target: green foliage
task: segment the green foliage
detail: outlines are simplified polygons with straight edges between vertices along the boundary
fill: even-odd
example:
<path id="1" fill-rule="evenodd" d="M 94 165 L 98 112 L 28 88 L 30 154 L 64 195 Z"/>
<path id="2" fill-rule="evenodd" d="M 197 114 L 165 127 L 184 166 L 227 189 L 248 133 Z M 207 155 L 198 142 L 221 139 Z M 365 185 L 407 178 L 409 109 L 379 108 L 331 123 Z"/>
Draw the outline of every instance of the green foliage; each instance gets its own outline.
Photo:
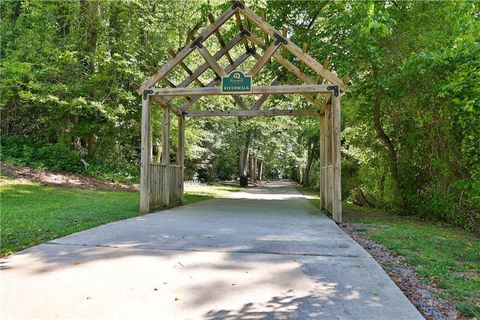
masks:
<path id="1" fill-rule="evenodd" d="M 321 62 L 328 60 L 331 69 L 350 78 L 348 90 L 342 96 L 342 140 L 343 168 L 342 195 L 346 199 L 356 187 L 377 199 L 379 205 L 406 215 L 415 215 L 447 221 L 479 232 L 480 130 L 480 60 L 478 2 L 406 2 L 372 1 L 354 2 L 316 1 L 246 1 L 255 10 L 264 10 L 268 21 L 279 30 L 286 24 L 289 38 L 299 45 L 308 44 L 308 53 Z M 53 2 L 31 0 L 1 2 L 1 74 L 0 99 L 3 161 L 84 173 L 83 159 L 89 163 L 88 173 L 105 179 L 138 182 L 140 143 L 140 99 L 131 86 L 132 82 L 140 83 L 150 75 L 151 68 L 163 65 L 169 58 L 168 49 L 177 50 L 186 44 L 186 32 L 195 27 L 202 28 L 208 24 L 206 13 L 210 11 L 218 17 L 231 3 L 218 1 L 135 1 L 123 2 L 107 1 Z M 186 178 L 207 181 L 238 178 L 239 159 L 245 146 L 263 165 L 265 178 L 292 178 L 308 185 L 318 185 L 318 118 L 278 118 L 258 119 L 188 119 L 186 128 Z M 296 78 L 275 62 L 266 66 L 253 80 L 255 85 L 267 85 L 276 77 L 282 85 Z M 271 96 L 261 108 L 307 108 L 312 107 L 301 97 Z M 229 97 L 211 97 L 200 100 L 194 107 L 209 110 L 228 110 L 236 108 Z M 161 146 L 161 111 L 155 106 L 153 110 L 153 146 L 155 156 Z M 234 19 L 221 27 L 222 37 L 227 40 L 238 32 Z M 185 59 L 192 71 L 205 61 L 197 51 Z M 177 85 L 188 73 L 178 67 L 166 76 Z M 314 79 L 319 78 L 317 74 L 287 53 L 286 57 Z M 172 130 L 171 161 L 175 160 L 177 127 L 173 120 Z M 203 43 L 213 53 L 221 47 L 213 36 Z M 243 44 L 229 51 L 234 58 L 245 52 Z M 207 84 L 215 75 L 209 70 L 199 77 Z M 239 69 L 246 72 L 254 65 L 254 59 L 249 59 Z M 263 39 L 263 32 L 253 25 L 252 32 Z M 183 97 L 171 101 L 177 105 L 184 103 Z M 223 57 L 219 62 L 224 68 L 229 62 Z M 254 102 L 253 97 L 245 97 L 248 106 Z"/>

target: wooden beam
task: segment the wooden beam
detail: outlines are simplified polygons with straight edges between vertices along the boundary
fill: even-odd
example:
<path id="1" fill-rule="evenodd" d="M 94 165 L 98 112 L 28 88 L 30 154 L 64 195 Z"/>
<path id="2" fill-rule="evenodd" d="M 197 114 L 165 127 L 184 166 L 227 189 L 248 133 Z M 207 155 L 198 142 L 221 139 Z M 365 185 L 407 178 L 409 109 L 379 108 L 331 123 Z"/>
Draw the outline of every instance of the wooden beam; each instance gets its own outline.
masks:
<path id="1" fill-rule="evenodd" d="M 225 47 L 225 42 L 219 30 L 217 28 L 215 31 L 215 34 L 222 48 Z M 208 18 L 211 24 L 213 24 L 215 21 L 214 17 L 210 11 L 208 14 Z M 225 54 L 230 64 L 234 64 L 232 63 L 234 62 L 228 51 Z"/>
<path id="2" fill-rule="evenodd" d="M 210 67 L 214 72 L 217 76 L 221 77 L 222 76 L 226 76 L 227 74 L 225 71 L 218 63 L 215 59 L 203 45 L 199 50 L 202 55 Z"/>
<path id="3" fill-rule="evenodd" d="M 183 114 L 181 110 L 176 107 L 171 103 L 162 97 L 158 96 L 150 96 L 154 102 L 155 102 L 163 107 L 167 107 L 170 108 L 171 111 L 178 115 L 182 115 Z M 143 93 L 143 91 L 141 90 L 139 85 L 135 83 L 132 83 L 132 85 L 137 92 L 138 94 L 142 95 Z"/>
<path id="4" fill-rule="evenodd" d="M 256 100 L 251 109 L 252 110 L 259 110 L 263 104 L 268 98 L 271 95 L 267 94 L 263 94 L 257 101 Z M 278 79 L 275 79 L 271 84 L 271 86 L 273 86 L 277 85 L 278 81 Z"/>
<path id="5" fill-rule="evenodd" d="M 157 74 L 154 75 L 145 81 L 141 86 L 142 89 L 149 88 L 153 86 L 167 74 L 195 49 L 194 42 L 193 40 L 192 42 L 177 53 L 176 57 L 171 60 L 158 70 Z M 238 7 L 229 7 L 215 22 L 215 23 L 203 30 L 197 38 L 199 40 L 204 40 L 208 38 L 216 30 L 221 26 L 233 15 L 238 12 Z"/>
<path id="6" fill-rule="evenodd" d="M 243 25 L 242 22 L 241 17 L 238 11 L 235 12 L 235 17 L 236 23 L 240 31 L 241 31 L 245 30 Z M 245 39 L 243 39 L 245 47 L 245 49 L 247 52 L 250 51 L 248 44 L 248 41 Z"/>
<path id="7" fill-rule="evenodd" d="M 227 66 L 225 70 L 227 74 L 233 71 L 251 55 L 250 53 L 244 53 L 234 61 L 234 64 L 232 65 Z M 180 110 L 185 111 L 189 109 L 193 104 L 201 98 L 201 96 L 194 96 L 196 97 L 191 97 L 191 100 L 184 104 L 180 109 Z M 212 87 L 216 85 L 220 80 L 219 78 L 216 78 L 206 85 L 206 87 Z"/>
<path id="8" fill-rule="evenodd" d="M 308 48 L 308 44 L 307 43 L 303 43 L 302 50 L 303 53 L 307 53 Z M 304 70 L 304 63 L 301 59 L 300 64 L 300 68 L 303 72 Z"/>
<path id="9" fill-rule="evenodd" d="M 260 11 L 261 9 L 261 17 L 263 21 L 266 21 L 266 16 L 265 9 L 261 8 Z M 269 44 L 269 38 L 268 33 L 264 31 L 263 33 L 265 42 L 267 44 Z"/>
<path id="10" fill-rule="evenodd" d="M 306 94 L 302 95 L 311 103 L 317 107 L 323 112 L 325 108 L 325 105 L 320 102 L 314 95 Z M 296 85 L 298 84 L 290 80 L 289 80 L 286 82 L 290 85 Z M 329 96 L 331 96 L 330 94 Z"/>
<path id="11" fill-rule="evenodd" d="M 292 63 L 277 52 L 272 55 L 279 63 L 305 83 L 310 84 L 317 84 L 317 82 L 306 75 L 298 68 Z M 262 41 L 252 34 L 247 38 L 258 45 L 264 46 L 265 45 Z M 306 96 L 307 99 L 315 105 L 319 106 L 316 98 L 312 96 Z M 328 98 L 331 94 L 325 94 L 319 93 L 323 96 Z M 254 54 L 254 57 L 259 58 L 258 55 Z"/>
<path id="12" fill-rule="evenodd" d="M 283 58 L 284 57 L 277 53 L 275 53 L 274 56 L 280 56 L 276 59 L 290 71 L 295 74 L 297 74 L 306 80 L 311 84 L 315 84 L 315 81 L 311 79 L 307 76 L 302 73 L 297 67 L 287 60 Z M 305 94 L 302 95 L 310 102 L 321 110 L 323 111 L 325 107 L 324 105 L 319 102 L 317 98 L 313 95 Z M 328 98 L 329 99 L 331 95 L 332 94 L 326 93 L 319 93 L 322 95 Z M 253 55 L 256 59 L 260 59 L 260 57 L 257 53 L 253 53 Z M 291 85 L 296 85 L 296 83 L 291 82 L 293 81 L 288 80 L 288 84 Z M 261 41 L 257 38 L 255 37 L 251 39 L 254 39 L 260 42 Z"/>
<path id="13" fill-rule="evenodd" d="M 200 65 L 197 69 L 193 71 L 194 72 L 177 86 L 178 87 L 186 87 L 191 83 L 194 81 L 209 68 L 209 64 L 207 63 L 203 63 L 205 64 Z M 220 50 L 213 56 L 215 60 L 219 60 L 226 52 L 232 48 L 239 42 L 243 39 L 246 39 L 241 35 L 243 34 L 239 33 L 227 43 L 225 47 Z M 235 60 L 234 63 L 235 65 Z M 169 100 L 171 99 L 166 99 Z"/>
<path id="14" fill-rule="evenodd" d="M 198 21 L 194 27 L 189 31 L 187 33 L 187 40 L 185 44 L 185 46 L 189 44 L 190 42 L 195 40 L 195 34 L 202 25 L 202 21 Z"/>
<path id="15" fill-rule="evenodd" d="M 248 110 L 248 108 L 245 103 L 241 97 L 236 95 L 232 95 L 232 97 L 236 103 L 240 106 L 240 108 L 244 110 Z"/>
<path id="16" fill-rule="evenodd" d="M 176 88 L 176 85 L 172 83 L 169 79 L 165 77 L 165 78 L 162 79 L 166 84 L 173 88 Z"/>
<path id="17" fill-rule="evenodd" d="M 341 192 L 341 139 L 340 116 L 340 96 L 332 96 L 332 120 L 333 124 L 332 129 L 332 152 L 333 158 L 332 162 L 333 166 L 333 203 L 332 216 L 335 222 L 342 222 L 342 215 Z"/>
<path id="18" fill-rule="evenodd" d="M 257 74 L 261 69 L 270 59 L 277 49 L 279 45 L 274 42 L 272 42 L 268 48 L 267 48 L 262 56 L 247 74 L 253 76 Z"/>
<path id="19" fill-rule="evenodd" d="M 163 111 L 162 125 L 163 129 L 162 140 L 162 158 L 161 163 L 167 167 L 167 169 L 170 164 L 170 126 L 171 128 L 170 119 L 170 113 L 168 108 L 164 108 Z M 162 182 L 163 186 L 162 191 L 163 191 L 162 195 L 162 204 L 167 207 L 169 206 L 170 190 L 170 170 L 166 169 Z"/>
<path id="20" fill-rule="evenodd" d="M 283 66 L 289 71 L 295 75 L 298 78 L 305 83 L 310 84 L 317 84 L 317 82 L 309 77 L 305 74 L 291 62 L 283 57 L 282 55 L 276 52 L 274 52 L 272 56 Z M 265 43 L 254 35 L 252 34 L 246 37 L 252 42 L 260 46 L 265 46 Z"/>
<path id="21" fill-rule="evenodd" d="M 171 111 L 177 115 L 182 115 L 183 113 L 181 110 L 176 107 L 170 102 L 159 96 L 152 96 L 153 100 L 162 106 L 167 108 Z"/>
<path id="22" fill-rule="evenodd" d="M 180 202 L 183 203 L 184 201 L 184 177 L 185 155 L 185 117 L 183 116 L 177 116 L 178 124 L 178 142 L 177 159 L 177 163 L 181 168 L 181 174 L 180 181 L 181 179 L 180 192 Z"/>
<path id="23" fill-rule="evenodd" d="M 150 158 L 151 152 L 150 148 L 151 144 L 151 114 L 150 97 L 146 96 L 144 100 L 142 96 L 142 108 L 141 131 L 141 165 L 140 188 L 140 212 L 145 214 L 150 212 Z"/>
<path id="24" fill-rule="evenodd" d="M 324 122 L 325 114 L 321 116 L 320 117 L 320 125 L 319 148 L 319 180 L 320 202 L 320 209 L 323 209 L 325 206 L 325 190 L 326 176 L 324 172 L 324 166 L 325 168 L 324 160 L 324 156 L 325 152 L 324 147 L 324 139 L 325 133 Z"/>
<path id="25" fill-rule="evenodd" d="M 201 47 L 203 48 L 199 48 L 199 50 L 204 58 L 218 77 L 226 76 L 227 72 L 222 68 L 214 58 L 208 51 L 205 47 Z M 232 96 L 233 98 L 236 103 L 243 109 L 247 109 L 247 107 L 244 102 L 240 97 L 233 95 Z"/>
<path id="26" fill-rule="evenodd" d="M 193 75 L 193 71 L 182 61 L 181 63 L 180 61 L 180 66 L 191 76 Z M 175 58 L 176 54 L 171 48 L 169 49 L 168 50 L 169 54 L 173 57 L 171 58 Z M 195 80 L 199 85 L 203 87 L 205 85 L 197 78 L 195 78 Z"/>
<path id="27" fill-rule="evenodd" d="M 309 55 L 305 53 L 297 46 L 286 38 L 287 42 L 283 47 L 287 49 L 291 53 L 306 64 L 313 70 L 324 77 L 324 78 L 333 83 L 339 85 L 342 90 L 346 90 L 346 87 L 342 80 L 337 76 L 328 70 L 325 70 L 322 65 Z M 271 36 L 274 37 L 275 34 L 280 35 L 280 33 L 270 25 L 262 20 L 256 13 L 246 6 L 245 6 L 239 10 L 252 21 L 260 28 L 266 32 Z"/>
<path id="28" fill-rule="evenodd" d="M 294 85 L 272 86 L 256 86 L 252 87 L 252 92 L 244 93 L 222 92 L 220 87 L 189 88 L 154 88 L 150 89 L 153 95 L 170 96 L 197 96 L 220 95 L 251 95 L 274 94 L 312 94 L 321 92 L 324 93 L 332 93 L 337 85 L 320 84 L 312 85 L 307 85 Z"/>
<path id="29" fill-rule="evenodd" d="M 246 15 L 244 15 L 245 24 L 244 28 L 250 33 L 252 32 L 251 30 L 251 26 L 250 21 Z M 254 50 L 255 52 L 255 45 L 253 44 L 251 44 L 253 52 Z"/>
<path id="30" fill-rule="evenodd" d="M 285 24 L 284 26 L 283 24 L 282 29 L 282 37 L 286 39 L 287 39 L 288 35 L 288 30 Z M 286 59 L 288 59 L 288 53 L 284 47 L 281 51 L 281 56 L 285 58 Z"/>
<path id="31" fill-rule="evenodd" d="M 321 114 L 320 110 L 302 109 L 298 109 L 294 110 L 230 110 L 222 111 L 218 110 L 192 111 L 188 112 L 184 115 L 187 117 L 217 117 L 236 116 L 234 117 L 243 116 L 249 117 L 266 116 L 299 116 L 301 115 L 318 116 Z"/>

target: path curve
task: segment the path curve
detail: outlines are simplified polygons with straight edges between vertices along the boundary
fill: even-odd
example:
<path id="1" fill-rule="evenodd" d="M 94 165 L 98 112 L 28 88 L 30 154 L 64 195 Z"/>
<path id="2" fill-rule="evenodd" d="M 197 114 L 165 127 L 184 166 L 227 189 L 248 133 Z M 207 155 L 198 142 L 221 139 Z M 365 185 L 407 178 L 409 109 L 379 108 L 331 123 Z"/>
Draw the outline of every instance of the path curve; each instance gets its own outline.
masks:
<path id="1" fill-rule="evenodd" d="M 111 223 L 36 246 L 0 260 L 1 289 L 0 319 L 32 318 L 41 319 L 302 319 L 424 319 L 367 252 L 342 231 L 334 222 L 325 216 L 288 183 L 279 182 L 231 194 L 225 198 L 208 200 L 156 213 Z"/>

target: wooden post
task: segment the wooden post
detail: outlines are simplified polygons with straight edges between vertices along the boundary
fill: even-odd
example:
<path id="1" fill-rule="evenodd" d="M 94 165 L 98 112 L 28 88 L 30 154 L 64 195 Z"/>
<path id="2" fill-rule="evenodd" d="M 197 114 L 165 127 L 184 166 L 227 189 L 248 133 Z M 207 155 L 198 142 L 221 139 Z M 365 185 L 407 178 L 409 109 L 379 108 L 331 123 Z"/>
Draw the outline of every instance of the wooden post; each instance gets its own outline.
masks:
<path id="1" fill-rule="evenodd" d="M 183 116 L 179 116 L 177 117 L 178 121 L 178 139 L 177 162 L 177 166 L 178 164 L 181 168 L 180 186 L 180 202 L 183 203 L 184 199 L 184 169 L 185 147 L 185 117 Z"/>
<path id="2" fill-rule="evenodd" d="M 169 207 L 170 193 L 170 150 L 169 146 L 170 138 L 170 112 L 169 108 L 165 107 L 163 109 L 163 117 L 162 121 L 163 131 L 162 141 L 163 139 L 162 156 L 162 165 L 164 165 L 164 172 L 162 184 L 163 184 L 162 205 L 163 206 Z"/>
<path id="3" fill-rule="evenodd" d="M 332 133 L 332 151 L 333 159 L 332 157 L 333 173 L 333 198 L 332 213 L 334 221 L 338 222 L 342 222 L 341 192 L 341 138 L 340 115 L 340 95 L 337 97 L 332 94 L 332 120 L 333 124 Z"/>
<path id="4" fill-rule="evenodd" d="M 320 148 L 320 154 L 319 152 L 320 158 L 319 160 L 320 164 L 320 181 L 319 185 L 320 193 L 320 209 L 326 208 L 325 207 L 325 178 L 324 169 L 325 163 L 324 159 L 325 149 L 325 145 L 324 147 L 325 142 L 324 137 L 325 139 L 324 121 L 325 115 L 321 115 L 320 118 L 320 138 L 319 136 L 320 142 L 319 144 Z"/>
<path id="5" fill-rule="evenodd" d="M 151 113 L 150 98 L 147 93 L 147 95 L 143 95 L 142 104 L 142 112 L 141 135 L 141 164 L 140 187 L 140 213 L 148 213 L 150 210 L 150 165 L 151 149 L 150 151 L 151 143 Z"/>
<path id="6" fill-rule="evenodd" d="M 331 146 L 330 131 L 330 115 L 331 105 L 327 104 L 325 108 L 324 123 L 324 135 L 323 139 L 324 143 L 324 165 L 325 169 L 324 190 L 324 194 L 325 198 L 324 205 L 325 210 L 329 211 L 329 206 L 331 203 L 331 199 L 330 186 L 331 182 L 329 176 L 330 176 L 329 171 L 330 154 L 331 149 L 330 144 Z"/>

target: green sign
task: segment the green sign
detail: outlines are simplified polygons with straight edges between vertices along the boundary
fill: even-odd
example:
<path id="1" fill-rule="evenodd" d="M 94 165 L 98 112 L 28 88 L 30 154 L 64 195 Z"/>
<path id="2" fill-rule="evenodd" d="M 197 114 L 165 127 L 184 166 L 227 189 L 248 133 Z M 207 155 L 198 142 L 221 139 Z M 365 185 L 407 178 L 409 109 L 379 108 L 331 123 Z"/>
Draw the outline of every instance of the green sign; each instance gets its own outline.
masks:
<path id="1" fill-rule="evenodd" d="M 227 76 L 223 76 L 222 79 L 221 92 L 234 92 L 238 93 L 245 92 L 252 92 L 252 76 L 246 75 L 240 71 L 233 71 Z"/>

